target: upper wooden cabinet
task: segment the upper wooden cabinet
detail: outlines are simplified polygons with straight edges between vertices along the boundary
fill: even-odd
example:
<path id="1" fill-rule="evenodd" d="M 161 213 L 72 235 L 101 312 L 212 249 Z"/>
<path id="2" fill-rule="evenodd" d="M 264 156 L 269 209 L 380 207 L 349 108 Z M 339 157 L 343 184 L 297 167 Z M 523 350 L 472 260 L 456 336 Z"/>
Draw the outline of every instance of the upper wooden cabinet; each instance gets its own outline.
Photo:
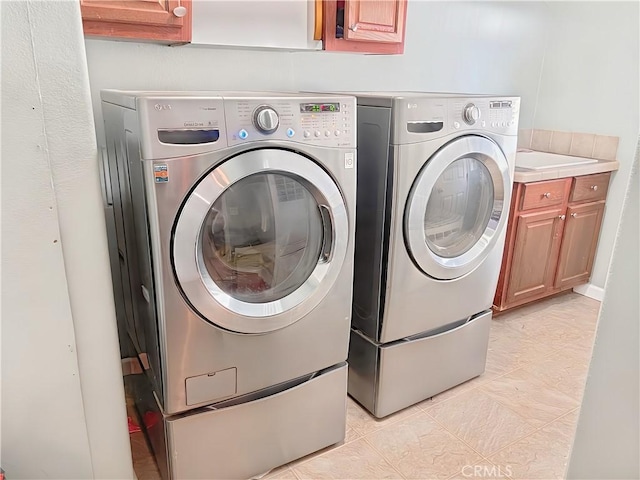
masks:
<path id="1" fill-rule="evenodd" d="M 404 44 L 407 0 L 347 0 L 343 1 L 331 0 L 324 0 L 323 37 L 324 49 L 332 51 L 346 51 L 366 53 L 391 54 L 399 54 L 404 52 Z"/>
<path id="2" fill-rule="evenodd" d="M 610 172 L 598 174 L 564 178 L 554 180 L 515 184 L 502 265 L 494 302 L 494 311 L 499 312 L 588 282 L 591 275 L 599 236 L 610 177 Z"/>
<path id="3" fill-rule="evenodd" d="M 169 44 L 186 43 L 191 42 L 191 27 L 192 23 L 191 0 L 80 0 L 84 33 L 88 36 L 111 37 L 140 40 L 151 40 Z"/>
<path id="4" fill-rule="evenodd" d="M 168 44 L 192 43 L 202 45 L 303 50 L 324 49 L 330 51 L 342 51 L 383 54 L 403 54 L 407 8 L 407 0 L 176 0 L 80 0 L 85 35 L 158 42 Z"/>

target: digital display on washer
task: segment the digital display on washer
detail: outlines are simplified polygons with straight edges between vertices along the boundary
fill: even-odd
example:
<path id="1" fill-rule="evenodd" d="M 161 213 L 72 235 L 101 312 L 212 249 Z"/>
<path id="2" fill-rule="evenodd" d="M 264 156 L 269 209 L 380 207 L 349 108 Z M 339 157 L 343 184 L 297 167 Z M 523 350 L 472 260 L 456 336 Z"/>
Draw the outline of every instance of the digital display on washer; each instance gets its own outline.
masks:
<path id="1" fill-rule="evenodd" d="M 491 109 L 500 108 L 511 108 L 512 106 L 512 101 L 494 101 L 490 102 L 490 107 Z"/>
<path id="2" fill-rule="evenodd" d="M 300 113 L 312 113 L 335 112 L 340 112 L 340 103 L 304 103 L 300 105 Z"/>

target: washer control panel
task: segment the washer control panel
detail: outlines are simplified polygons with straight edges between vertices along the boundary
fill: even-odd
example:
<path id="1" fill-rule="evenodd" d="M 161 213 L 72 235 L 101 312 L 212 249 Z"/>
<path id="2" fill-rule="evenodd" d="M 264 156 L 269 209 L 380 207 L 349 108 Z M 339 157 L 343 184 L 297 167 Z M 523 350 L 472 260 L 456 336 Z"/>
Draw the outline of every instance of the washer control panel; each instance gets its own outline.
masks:
<path id="1" fill-rule="evenodd" d="M 242 95 L 242 93 L 227 95 L 190 94 L 147 95 L 133 100 L 139 113 L 141 137 L 141 152 L 144 158 L 169 158 L 215 151 L 235 145 L 266 140 L 276 140 L 334 148 L 339 147 L 356 148 L 355 122 L 356 116 L 356 97 L 342 95 L 314 96 L 298 94 L 276 96 L 267 94 Z"/>
<path id="2" fill-rule="evenodd" d="M 300 96 L 296 97 L 252 98 L 224 98 L 228 143 L 232 145 L 259 140 L 284 140 L 329 147 L 356 147 L 355 126 L 356 103 L 354 97 L 342 96 L 320 98 Z"/>

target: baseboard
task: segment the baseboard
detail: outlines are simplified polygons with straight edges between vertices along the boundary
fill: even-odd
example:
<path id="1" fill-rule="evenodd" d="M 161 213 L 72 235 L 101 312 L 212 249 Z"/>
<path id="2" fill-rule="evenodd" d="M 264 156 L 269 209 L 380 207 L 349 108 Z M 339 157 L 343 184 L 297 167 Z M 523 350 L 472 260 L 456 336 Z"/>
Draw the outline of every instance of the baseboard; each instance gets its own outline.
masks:
<path id="1" fill-rule="evenodd" d="M 602 302 L 604 295 L 604 288 L 598 287 L 592 284 L 588 283 L 588 284 L 581 285 L 573 288 L 573 291 L 577 293 Z"/>

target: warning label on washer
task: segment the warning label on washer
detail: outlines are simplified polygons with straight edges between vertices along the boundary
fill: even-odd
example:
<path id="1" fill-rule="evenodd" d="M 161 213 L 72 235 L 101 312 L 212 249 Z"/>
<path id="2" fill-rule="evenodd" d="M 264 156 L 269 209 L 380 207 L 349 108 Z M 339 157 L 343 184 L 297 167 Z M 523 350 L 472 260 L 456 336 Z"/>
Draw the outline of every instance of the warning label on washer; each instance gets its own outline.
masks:
<path id="1" fill-rule="evenodd" d="M 167 165 L 157 165 L 155 166 L 154 167 L 154 174 L 155 182 L 158 183 L 165 183 L 169 181 L 168 169 Z"/>

